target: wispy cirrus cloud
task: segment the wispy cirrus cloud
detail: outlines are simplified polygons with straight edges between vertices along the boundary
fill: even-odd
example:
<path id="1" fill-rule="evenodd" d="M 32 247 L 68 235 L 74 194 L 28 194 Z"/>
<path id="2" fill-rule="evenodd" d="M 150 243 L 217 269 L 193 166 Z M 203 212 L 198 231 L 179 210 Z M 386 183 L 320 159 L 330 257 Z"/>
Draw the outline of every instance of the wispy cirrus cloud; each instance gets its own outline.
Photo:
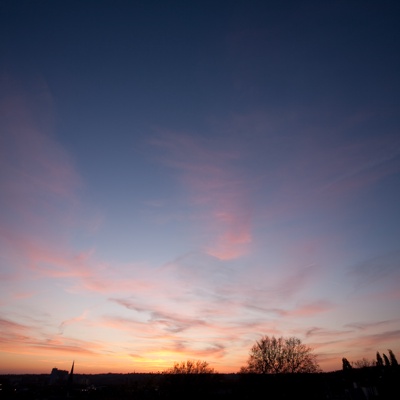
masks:
<path id="1" fill-rule="evenodd" d="M 9 212 L 2 214 L 3 227 L 12 223 L 24 224 L 24 228 L 33 227 L 40 232 L 44 228 L 48 229 L 51 221 L 69 223 L 72 216 L 72 211 L 78 203 L 77 191 L 82 185 L 82 181 L 69 155 L 57 141 L 52 133 L 53 127 L 53 101 L 49 90 L 44 81 L 37 80 L 35 90 L 30 92 L 22 90 L 12 79 L 2 76 L 0 82 L 2 93 L 0 100 L 0 113 L 3 123 L 0 144 L 0 164 L 2 172 L 1 185 L 3 193 L 1 200 L 1 206 Z M 12 221 L 6 216 L 15 216 Z"/>
<path id="2" fill-rule="evenodd" d="M 251 184 L 254 191 L 262 202 L 253 210 L 258 220 L 267 221 L 285 220 L 302 213 L 317 209 L 327 210 L 343 208 L 347 201 L 388 177 L 400 173 L 400 144 L 398 133 L 389 127 L 377 134 L 371 131 L 369 124 L 377 116 L 369 111 L 358 111 L 340 118 L 322 106 L 318 110 L 300 107 L 295 110 L 281 110 L 272 115 L 268 109 L 254 110 L 246 114 L 234 115 L 231 119 L 215 122 L 218 129 L 229 133 L 232 142 L 239 141 L 244 132 L 248 132 L 251 140 L 241 142 L 241 152 L 253 154 L 249 164 L 253 166 Z M 356 128 L 366 133 L 361 136 L 349 135 Z M 296 132 L 295 137 L 289 132 Z M 328 127 L 325 121 L 330 121 Z M 398 111 L 392 110 L 393 115 Z M 309 119 L 309 115 L 315 116 Z"/>
<path id="3" fill-rule="evenodd" d="M 27 273 L 33 280 L 47 278 L 68 281 L 71 288 L 108 293 L 130 287 L 141 286 L 136 279 L 130 279 L 120 276 L 102 261 L 96 260 L 94 247 L 78 249 L 72 243 L 77 240 L 77 231 L 90 232 L 93 219 L 89 213 L 84 214 L 84 206 L 80 200 L 80 192 L 85 186 L 73 160 L 54 135 L 54 122 L 53 99 L 49 89 L 43 80 L 37 79 L 32 82 L 28 91 L 8 76 L 0 76 L 0 116 L 2 120 L 2 134 L 0 138 L 0 168 L 2 172 L 0 180 L 1 191 L 0 202 L 0 248 L 2 252 L 1 276 L 3 281 L 13 282 L 15 287 L 14 292 L 27 293 L 23 287 L 19 288 L 18 284 L 26 279 Z M 6 294 L 5 303 L 12 298 L 10 294 Z"/>
<path id="4" fill-rule="evenodd" d="M 346 324 L 347 325 L 343 326 L 351 329 L 364 331 L 387 326 L 398 323 L 400 321 L 398 320 L 385 320 L 383 321 L 377 321 L 361 322 L 357 322 Z"/>
<path id="5" fill-rule="evenodd" d="M 133 317 L 127 318 L 112 316 L 104 316 L 101 321 L 102 326 L 108 329 L 122 330 L 128 334 L 133 338 L 136 345 L 140 345 L 141 351 L 140 355 L 136 354 L 135 357 L 151 357 L 155 353 L 170 357 L 180 357 L 215 355 L 220 354 L 225 350 L 226 336 L 218 336 L 219 328 L 209 323 L 204 327 L 204 322 L 191 319 L 190 317 L 169 315 L 163 315 L 161 320 L 157 317 L 144 320 L 139 320 Z M 208 328 L 204 330 L 205 336 L 202 338 L 195 334 L 189 333 L 198 332 L 203 328 Z M 175 326 L 180 323 L 180 327 L 185 329 L 170 329 L 171 325 Z M 126 344 L 125 347 L 129 348 L 133 347 Z"/>
<path id="6" fill-rule="evenodd" d="M 30 344 L 29 347 L 32 349 L 36 349 L 40 351 L 53 352 L 63 354 L 67 354 L 71 356 L 84 355 L 99 356 L 104 348 L 104 346 L 92 342 L 94 341 L 79 340 L 75 338 L 66 338 L 60 339 L 59 337 L 55 337 L 50 339 L 42 341 L 37 341 Z"/>
<path id="7" fill-rule="evenodd" d="M 1 335 L 1 342 L 3 343 L 10 340 L 14 339 L 14 337 L 24 338 L 28 338 L 31 330 L 29 326 L 24 325 L 8 319 L 1 318 L 0 321 L 1 331 L 0 329 Z"/>
<path id="8" fill-rule="evenodd" d="M 66 252 L 71 227 L 79 225 L 79 201 L 77 193 L 82 186 L 82 182 L 72 160 L 53 135 L 53 100 L 49 89 L 43 80 L 37 79 L 30 85 L 30 90 L 24 89 L 9 76 L 1 75 L 0 80 L 0 117 L 2 121 L 2 133 L 0 139 L 1 194 L 0 199 L 0 247 L 2 254 L 2 274 L 4 278 L 15 283 L 24 279 L 28 270 L 61 276 L 85 274 L 85 271 L 78 272 L 78 268 L 72 268 L 73 263 L 82 264 L 79 260 L 80 255 L 70 260 L 68 268 L 65 256 L 60 254 Z M 25 291 L 16 285 L 15 290 Z"/>
<path id="9" fill-rule="evenodd" d="M 220 358 L 224 356 L 226 352 L 226 346 L 223 344 L 218 342 L 210 344 L 205 345 L 201 344 L 199 347 L 199 344 L 195 342 L 184 341 L 178 342 L 178 341 L 169 346 L 162 346 L 162 350 L 172 352 L 174 353 L 182 359 L 193 358 L 201 358 L 199 359 L 210 357 L 216 358 Z"/>
<path id="10" fill-rule="evenodd" d="M 314 336 L 320 338 L 326 338 L 342 336 L 347 335 L 352 331 L 348 330 L 339 330 L 341 329 L 329 330 L 324 328 L 318 327 L 313 327 L 306 330 L 305 335 L 307 337 L 312 337 Z"/>
<path id="11" fill-rule="evenodd" d="M 294 268 L 275 267 L 260 269 L 255 269 L 252 274 L 245 274 L 240 277 L 240 284 L 236 283 L 231 290 L 241 294 L 246 301 L 246 306 L 253 306 L 258 307 L 262 305 L 268 309 L 282 309 L 282 304 L 287 304 L 288 306 L 298 299 L 300 295 L 306 293 L 307 288 L 311 288 L 318 278 L 320 273 L 320 268 L 316 265 L 309 265 L 309 266 Z M 275 268 L 279 268 L 281 274 L 275 276 L 274 272 Z"/>
<path id="12" fill-rule="evenodd" d="M 42 354 L 47 351 L 74 354 L 90 354 L 95 355 L 104 347 L 99 344 L 75 338 L 71 338 L 60 335 L 50 334 L 44 330 L 42 326 L 21 324 L 10 319 L 0 319 L 0 349 L 6 353 L 21 354 Z"/>
<path id="13" fill-rule="evenodd" d="M 205 252 L 221 260 L 228 260 L 237 258 L 245 254 L 252 240 L 251 227 L 251 210 L 248 204 L 248 190 L 240 170 L 236 165 L 240 159 L 240 153 L 236 151 L 219 150 L 216 143 L 211 140 L 202 139 L 193 135 L 170 133 L 165 133 L 152 140 L 151 144 L 159 149 L 162 154 L 159 161 L 178 171 L 180 181 L 188 192 L 193 206 L 197 207 L 197 219 L 202 226 L 208 236 L 212 237 L 211 242 L 205 243 Z"/>
<path id="14" fill-rule="evenodd" d="M 357 348 L 360 354 L 366 354 L 370 353 L 374 357 L 377 351 L 382 348 L 382 345 L 385 345 L 386 349 L 392 347 L 396 346 L 400 337 L 400 330 L 394 329 L 396 330 L 389 330 L 371 334 L 359 335 L 348 340 L 344 343 L 340 343 L 343 347 L 347 346 L 350 350 L 351 349 Z"/>
<path id="15" fill-rule="evenodd" d="M 59 326 L 59 334 L 63 334 L 66 327 L 72 324 L 78 323 L 86 319 L 88 312 L 86 309 L 82 314 L 76 317 L 70 318 L 61 322 L 61 323 Z"/>
<path id="16" fill-rule="evenodd" d="M 200 316 L 199 318 L 194 318 L 186 314 L 186 315 L 182 313 L 166 312 L 163 306 L 160 305 L 147 308 L 137 305 L 137 302 L 129 299 L 109 299 L 112 301 L 129 309 L 145 315 L 146 323 L 152 324 L 154 328 L 157 326 L 159 330 L 171 333 L 178 333 L 190 329 L 209 326 L 205 319 Z"/>
<path id="17" fill-rule="evenodd" d="M 400 270 L 399 266 L 400 262 L 400 251 L 396 251 L 388 253 L 381 254 L 350 267 L 347 274 L 353 279 L 356 289 L 358 289 L 389 278 L 392 279 L 400 274 Z"/>
<path id="18" fill-rule="evenodd" d="M 309 317 L 314 316 L 318 314 L 325 313 L 331 310 L 334 306 L 330 301 L 322 300 L 315 300 L 315 301 L 305 304 L 300 305 L 291 310 L 286 311 L 282 314 L 285 316 L 292 317 Z"/>
<path id="19" fill-rule="evenodd" d="M 143 264 L 133 264 L 129 266 L 129 275 L 122 273 L 117 269 L 111 268 L 109 264 L 98 260 L 94 249 L 78 252 L 65 243 L 50 236 L 46 241 L 35 238 L 22 232 L 13 232 L 0 229 L 0 242 L 19 257 L 10 258 L 10 268 L 4 269 L 2 273 L 5 278 L 16 283 L 25 279 L 27 273 L 34 279 L 49 278 L 65 282 L 66 287 L 73 291 L 85 291 L 106 294 L 125 292 L 129 293 L 133 291 L 140 292 L 147 291 L 158 284 L 153 282 L 142 272 Z M 120 266 L 122 270 L 127 266 Z"/>
<path id="20" fill-rule="evenodd" d="M 312 343 L 312 347 L 317 351 L 320 362 L 326 370 L 340 369 L 339 368 L 342 357 L 351 357 L 350 361 L 355 361 L 364 357 L 368 359 L 374 359 L 377 351 L 386 351 L 387 348 L 396 348 L 400 334 L 399 330 L 391 328 L 396 327 L 398 320 L 388 320 L 386 321 L 380 321 L 361 323 L 350 323 L 336 329 L 330 329 L 314 326 L 306 330 L 305 335 L 307 341 Z M 341 348 L 341 353 L 337 353 L 337 348 Z M 385 346 L 384 350 L 381 346 Z"/>

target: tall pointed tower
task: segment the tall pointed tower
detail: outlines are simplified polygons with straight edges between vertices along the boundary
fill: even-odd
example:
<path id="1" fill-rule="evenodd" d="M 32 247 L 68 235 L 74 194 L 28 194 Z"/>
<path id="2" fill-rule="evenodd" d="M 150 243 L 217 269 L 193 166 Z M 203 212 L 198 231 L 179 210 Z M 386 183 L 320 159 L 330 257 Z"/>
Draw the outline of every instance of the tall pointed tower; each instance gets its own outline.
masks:
<path id="1" fill-rule="evenodd" d="M 71 370 L 68 377 L 68 385 L 72 385 L 73 381 L 74 365 L 74 360 L 72 364 Z"/>

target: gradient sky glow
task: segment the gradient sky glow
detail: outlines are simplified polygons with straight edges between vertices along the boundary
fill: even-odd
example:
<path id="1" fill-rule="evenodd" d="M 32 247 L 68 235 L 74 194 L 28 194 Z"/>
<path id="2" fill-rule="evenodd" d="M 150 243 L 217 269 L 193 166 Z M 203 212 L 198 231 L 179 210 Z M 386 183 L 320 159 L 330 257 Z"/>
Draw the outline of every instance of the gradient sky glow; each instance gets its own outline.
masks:
<path id="1" fill-rule="evenodd" d="M 375 359 L 375 352 L 400 354 L 400 9 L 399 1 L 150 1 L 47 1 L 0 1 L 0 373 L 49 373 L 53 367 L 68 369 L 74 359 L 76 373 L 163 371 L 176 361 L 199 359 L 208 361 L 218 372 L 237 372 L 246 362 L 251 345 L 263 335 L 296 336 L 315 350 L 323 371 L 341 370 L 341 360 Z"/>

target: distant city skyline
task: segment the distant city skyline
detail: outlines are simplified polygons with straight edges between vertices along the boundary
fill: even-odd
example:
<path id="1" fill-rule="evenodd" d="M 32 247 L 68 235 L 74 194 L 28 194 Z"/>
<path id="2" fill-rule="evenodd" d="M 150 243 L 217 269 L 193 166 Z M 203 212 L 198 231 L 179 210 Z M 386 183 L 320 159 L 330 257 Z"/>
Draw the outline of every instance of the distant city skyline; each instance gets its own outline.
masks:
<path id="1" fill-rule="evenodd" d="M 238 372 L 246 363 L 251 346 L 264 335 L 297 337 L 313 349 L 324 372 L 341 369 L 343 360 L 375 359 L 376 352 L 400 354 L 400 56 L 400 3 L 395 1 L 207 1 L 2 1 L 0 3 L 0 373 L 49 373 L 53 367 L 68 370 L 75 359 L 75 373 L 99 373 L 160 372 L 186 359 L 205 360 L 219 373 Z"/>

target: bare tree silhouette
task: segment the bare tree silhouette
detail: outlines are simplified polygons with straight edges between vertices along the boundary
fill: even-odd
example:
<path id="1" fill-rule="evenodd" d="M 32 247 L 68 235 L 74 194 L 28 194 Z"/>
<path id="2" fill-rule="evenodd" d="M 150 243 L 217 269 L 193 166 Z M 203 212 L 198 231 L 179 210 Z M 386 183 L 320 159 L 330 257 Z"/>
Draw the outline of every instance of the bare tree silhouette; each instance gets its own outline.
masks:
<path id="1" fill-rule="evenodd" d="M 264 336 L 252 346 L 247 365 L 241 368 L 240 372 L 245 373 L 257 373 L 262 374 L 275 373 L 309 373 L 320 371 L 315 355 L 312 354 L 312 349 L 304 344 L 302 344 L 300 339 L 293 337 L 286 338 L 282 337 L 276 338 L 274 337 Z"/>

